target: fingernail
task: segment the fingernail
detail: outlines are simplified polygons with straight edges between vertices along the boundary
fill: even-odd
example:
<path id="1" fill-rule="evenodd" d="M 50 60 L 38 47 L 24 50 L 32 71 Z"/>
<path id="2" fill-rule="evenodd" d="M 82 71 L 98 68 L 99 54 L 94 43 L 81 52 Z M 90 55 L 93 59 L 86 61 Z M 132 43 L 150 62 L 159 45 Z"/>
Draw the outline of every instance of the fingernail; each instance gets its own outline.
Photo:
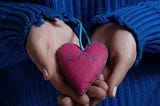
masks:
<path id="1" fill-rule="evenodd" d="M 66 96 L 63 100 L 63 102 L 68 102 L 69 100 L 68 96 L 67 98 Z"/>
<path id="2" fill-rule="evenodd" d="M 64 106 L 69 105 L 70 106 L 72 103 L 71 99 L 69 97 L 65 97 L 62 101 L 64 101 L 62 103 Z"/>
<path id="3" fill-rule="evenodd" d="M 45 79 L 48 75 L 49 75 L 47 70 L 44 68 L 43 67 L 42 72 Z"/>
<path id="4" fill-rule="evenodd" d="M 117 87 L 114 87 L 113 92 L 112 94 L 114 98 L 115 98 L 117 90 Z"/>
<path id="5" fill-rule="evenodd" d="M 103 100 L 107 98 L 105 97 L 103 98 L 101 99 Z"/>

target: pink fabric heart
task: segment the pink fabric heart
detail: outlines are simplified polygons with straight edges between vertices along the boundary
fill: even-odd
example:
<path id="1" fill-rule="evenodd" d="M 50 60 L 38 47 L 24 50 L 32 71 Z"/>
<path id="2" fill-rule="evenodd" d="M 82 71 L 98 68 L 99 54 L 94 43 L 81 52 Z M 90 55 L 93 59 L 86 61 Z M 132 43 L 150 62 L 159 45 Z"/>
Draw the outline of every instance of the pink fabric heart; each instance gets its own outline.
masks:
<path id="1" fill-rule="evenodd" d="M 100 74 L 101 74 L 104 69 L 108 56 L 108 50 L 104 44 L 100 43 L 93 43 L 89 45 L 87 45 L 84 51 L 81 51 L 80 47 L 72 43 L 68 43 L 61 46 L 58 51 L 58 60 L 62 71 L 66 79 L 70 84 L 77 92 L 78 94 L 82 95 L 87 92 L 87 91 L 90 87 L 96 80 Z"/>

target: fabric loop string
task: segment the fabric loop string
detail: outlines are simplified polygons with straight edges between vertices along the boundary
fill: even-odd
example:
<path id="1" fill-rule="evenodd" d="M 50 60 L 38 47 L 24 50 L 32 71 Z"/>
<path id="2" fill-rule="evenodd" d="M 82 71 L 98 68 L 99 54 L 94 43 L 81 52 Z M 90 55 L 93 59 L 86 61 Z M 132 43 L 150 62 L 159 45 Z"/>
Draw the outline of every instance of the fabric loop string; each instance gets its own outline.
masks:
<path id="1" fill-rule="evenodd" d="M 84 51 L 85 49 L 83 45 L 82 38 L 83 33 L 87 39 L 88 44 L 91 44 L 91 41 L 86 31 L 83 26 L 81 21 L 77 19 L 75 19 L 79 24 L 78 23 L 79 27 L 79 42 L 81 50 Z"/>

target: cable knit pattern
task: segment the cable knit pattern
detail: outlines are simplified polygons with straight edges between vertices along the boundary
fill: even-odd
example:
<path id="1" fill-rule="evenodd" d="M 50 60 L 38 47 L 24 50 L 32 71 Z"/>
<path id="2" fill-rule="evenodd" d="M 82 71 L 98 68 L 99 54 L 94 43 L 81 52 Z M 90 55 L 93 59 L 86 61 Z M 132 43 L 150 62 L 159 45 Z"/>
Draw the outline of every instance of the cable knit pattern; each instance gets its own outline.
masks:
<path id="1" fill-rule="evenodd" d="M 115 100 L 108 97 L 102 102 L 98 106 L 160 106 L 160 62 L 159 64 L 160 56 L 160 4 L 159 0 L 22 0 L 26 2 L 22 2 L 21 0 L 0 0 L 0 68 L 0 106 L 58 106 L 57 97 L 59 94 L 49 81 L 45 81 L 42 76 L 40 72 L 29 58 L 25 50 L 25 42 L 29 29 L 33 24 L 37 25 L 41 25 L 44 23 L 43 19 L 51 19 L 56 17 L 61 19 L 65 21 L 77 33 L 76 22 L 73 17 L 75 17 L 81 20 L 87 32 L 91 35 L 96 27 L 98 25 L 107 23 L 111 20 L 117 21 L 120 25 L 125 27 L 132 32 L 136 40 L 137 46 L 137 51 L 138 55 L 135 63 L 136 65 L 129 71 L 124 80 L 118 88 L 117 94 Z"/>

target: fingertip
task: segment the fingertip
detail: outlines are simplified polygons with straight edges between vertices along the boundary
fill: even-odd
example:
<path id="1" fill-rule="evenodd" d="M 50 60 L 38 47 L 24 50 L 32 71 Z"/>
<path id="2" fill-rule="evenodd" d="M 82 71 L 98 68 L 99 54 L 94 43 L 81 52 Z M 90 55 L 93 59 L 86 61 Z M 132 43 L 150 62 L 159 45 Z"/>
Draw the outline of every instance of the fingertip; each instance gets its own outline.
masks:
<path id="1" fill-rule="evenodd" d="M 113 98 L 115 98 L 116 97 L 117 87 L 118 86 L 115 86 L 112 93 Z"/>
<path id="2" fill-rule="evenodd" d="M 45 80 L 47 80 L 47 79 L 49 75 L 48 70 L 47 69 L 43 67 L 41 71 L 43 75 Z"/>
<path id="3" fill-rule="evenodd" d="M 115 86 L 111 88 L 110 87 L 107 93 L 108 96 L 112 98 L 115 98 L 116 96 L 117 90 L 117 86 Z"/>
<path id="4" fill-rule="evenodd" d="M 48 66 L 49 67 L 43 66 L 43 69 L 42 67 L 41 71 L 43 75 L 45 80 L 49 80 L 53 79 L 54 75 L 54 73 L 53 75 L 54 71 L 52 71 L 52 68 Z M 54 68 L 53 67 L 53 69 L 54 69 Z"/>
<path id="5" fill-rule="evenodd" d="M 98 78 L 98 80 L 104 80 L 104 75 L 102 74 L 100 74 Z"/>
<path id="6" fill-rule="evenodd" d="M 54 76 L 49 73 L 48 72 L 46 76 L 43 74 L 45 80 L 51 80 L 53 77 Z M 46 73 L 45 71 L 44 73 Z M 43 72 L 42 71 L 42 73 L 43 73 Z"/>
<path id="7" fill-rule="evenodd" d="M 47 75 L 49 76 L 44 76 L 44 79 L 46 80 L 50 80 L 54 77 L 50 74 Z"/>
<path id="8" fill-rule="evenodd" d="M 54 74 L 52 73 L 54 73 L 53 69 L 55 69 L 51 64 L 50 62 L 46 63 L 48 62 L 44 62 L 42 63 L 41 63 L 38 67 L 41 72 L 42 73 L 45 80 L 51 80 L 52 79 Z"/>
<path id="9" fill-rule="evenodd" d="M 90 97 L 98 98 L 101 99 L 105 97 L 106 97 L 106 91 L 102 88 L 96 86 L 92 86 L 88 92 L 87 93 L 89 96 Z"/>
<path id="10" fill-rule="evenodd" d="M 110 71 L 109 67 L 107 66 L 104 71 L 103 73 L 104 75 L 104 81 L 107 81 L 108 77 L 109 77 Z"/>
<path id="11" fill-rule="evenodd" d="M 93 98 L 91 98 L 90 105 L 91 106 L 95 106 L 101 102 L 102 100 L 103 102 L 103 99 Z"/>
<path id="12" fill-rule="evenodd" d="M 107 80 L 106 82 L 108 86 L 107 95 L 108 96 L 112 98 L 115 98 L 116 97 L 117 87 L 119 85 L 119 81 L 117 77 L 116 78 L 115 74 L 112 74 Z"/>
<path id="13" fill-rule="evenodd" d="M 61 102 L 64 97 L 62 95 L 58 97 L 57 100 L 58 103 L 61 104 Z"/>
<path id="14" fill-rule="evenodd" d="M 98 80 L 93 84 L 96 86 L 102 88 L 107 92 L 108 88 L 108 84 L 104 81 L 100 80 Z"/>
<path id="15" fill-rule="evenodd" d="M 73 102 L 71 98 L 69 97 L 59 97 L 58 99 L 58 103 L 63 106 L 73 106 Z"/>
<path id="16" fill-rule="evenodd" d="M 65 95 L 70 95 L 71 98 L 78 103 L 84 105 L 84 106 L 89 104 L 90 100 L 89 102 L 89 98 L 87 94 L 84 94 L 80 96 L 81 95 L 79 95 L 75 92 L 71 92 L 70 90 L 70 93 L 68 89 L 68 94 Z"/>
<path id="17" fill-rule="evenodd" d="M 82 94 L 84 95 L 80 96 L 79 101 L 79 103 L 85 106 L 89 104 L 90 102 L 89 98 L 87 94 Z"/>
<path id="18" fill-rule="evenodd" d="M 73 105 L 72 101 L 70 97 L 65 97 L 64 99 L 63 97 L 62 104 L 64 106 L 72 106 Z"/>

